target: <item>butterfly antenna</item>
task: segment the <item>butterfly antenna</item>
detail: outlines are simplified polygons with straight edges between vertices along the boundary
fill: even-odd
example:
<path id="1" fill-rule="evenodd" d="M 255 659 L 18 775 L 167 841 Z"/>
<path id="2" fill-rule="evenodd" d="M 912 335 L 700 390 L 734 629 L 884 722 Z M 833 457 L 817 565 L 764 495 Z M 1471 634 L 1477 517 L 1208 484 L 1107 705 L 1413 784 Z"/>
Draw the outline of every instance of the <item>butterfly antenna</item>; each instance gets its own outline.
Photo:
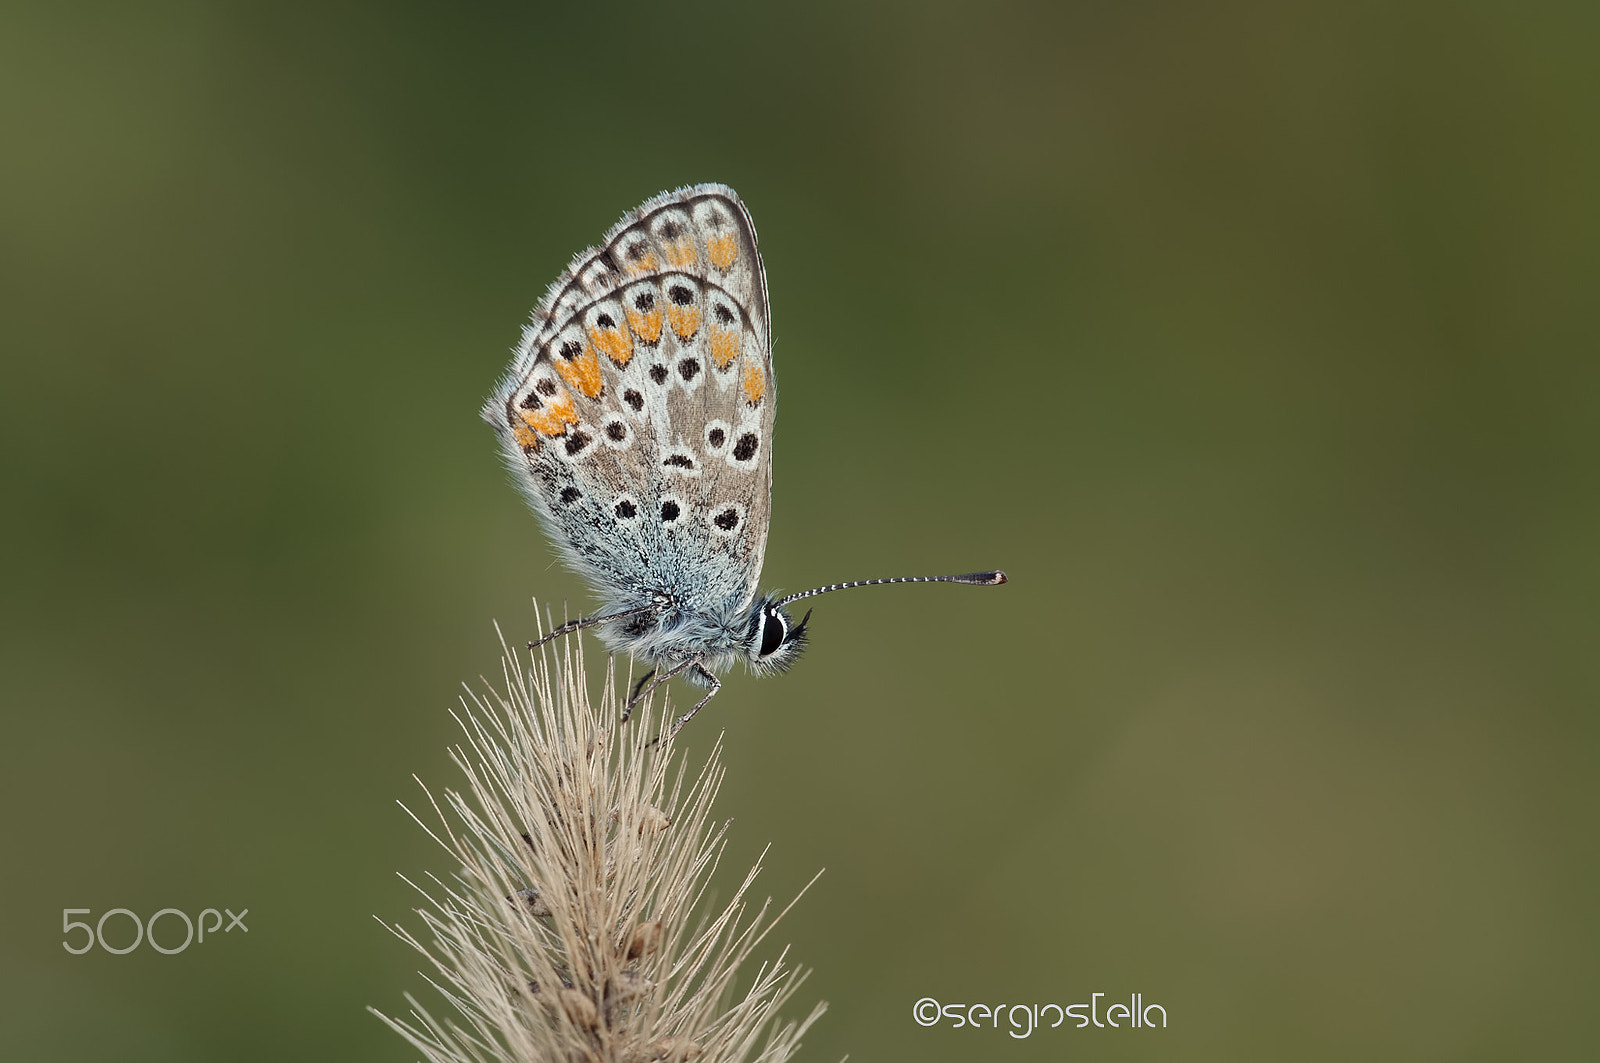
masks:
<path id="1" fill-rule="evenodd" d="M 844 582 L 817 588 L 783 597 L 777 604 L 782 606 L 795 601 L 843 589 L 882 584 L 936 582 L 945 582 L 979 586 L 997 586 L 1008 582 L 1004 571 L 994 570 L 966 574 L 935 576 L 893 577 Z"/>

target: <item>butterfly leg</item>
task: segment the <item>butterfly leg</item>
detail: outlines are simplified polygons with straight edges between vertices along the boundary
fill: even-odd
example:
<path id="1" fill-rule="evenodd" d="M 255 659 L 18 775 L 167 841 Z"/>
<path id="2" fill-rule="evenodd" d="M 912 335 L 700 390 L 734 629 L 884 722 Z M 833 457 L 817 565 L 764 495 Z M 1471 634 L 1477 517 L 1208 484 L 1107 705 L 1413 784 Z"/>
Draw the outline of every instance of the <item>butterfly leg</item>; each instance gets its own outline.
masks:
<path id="1" fill-rule="evenodd" d="M 658 607 L 653 606 L 630 610 L 610 615 L 585 617 L 565 623 L 557 627 L 541 638 L 528 643 L 528 648 L 532 650 L 564 635 L 613 621 L 656 612 Z"/>
<path id="2" fill-rule="evenodd" d="M 625 707 L 619 722 L 626 723 L 635 707 L 642 698 L 649 695 L 664 682 L 676 676 L 691 666 L 698 663 L 695 658 L 691 658 L 659 674 L 652 672 L 643 678 Z M 651 679 L 652 675 L 654 678 L 647 688 L 639 689 L 644 686 L 644 680 Z"/>
<path id="3" fill-rule="evenodd" d="M 640 693 L 646 682 L 650 680 L 655 674 L 655 669 L 653 669 L 643 675 L 634 686 L 627 703 L 630 708 L 639 699 Z"/>
<path id="4" fill-rule="evenodd" d="M 720 689 L 721 684 L 719 679 L 696 660 L 693 665 L 694 671 L 702 678 L 710 683 L 711 689 L 689 710 L 678 718 L 667 736 L 669 740 L 679 732 L 694 716 L 705 705 L 717 694 Z"/>

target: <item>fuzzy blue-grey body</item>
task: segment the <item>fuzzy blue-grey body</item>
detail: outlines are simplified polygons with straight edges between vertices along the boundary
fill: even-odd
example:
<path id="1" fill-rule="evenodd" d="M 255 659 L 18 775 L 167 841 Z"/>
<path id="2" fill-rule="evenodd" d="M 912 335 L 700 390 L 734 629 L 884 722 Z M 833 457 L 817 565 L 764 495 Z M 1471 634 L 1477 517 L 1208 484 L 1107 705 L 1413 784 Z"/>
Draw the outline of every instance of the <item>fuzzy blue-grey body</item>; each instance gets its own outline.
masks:
<path id="1" fill-rule="evenodd" d="M 484 418 L 495 427 L 514 478 L 566 562 L 587 579 L 605 604 L 589 621 L 610 649 L 715 690 L 717 675 L 741 660 L 759 674 L 783 669 L 804 647 L 804 623 L 794 625 L 771 597 L 757 594 L 770 514 L 771 450 L 775 396 L 766 280 L 749 214 L 730 188 L 702 185 L 656 196 L 622 219 L 598 247 L 578 255 L 537 306 L 510 368 L 484 409 Z"/>

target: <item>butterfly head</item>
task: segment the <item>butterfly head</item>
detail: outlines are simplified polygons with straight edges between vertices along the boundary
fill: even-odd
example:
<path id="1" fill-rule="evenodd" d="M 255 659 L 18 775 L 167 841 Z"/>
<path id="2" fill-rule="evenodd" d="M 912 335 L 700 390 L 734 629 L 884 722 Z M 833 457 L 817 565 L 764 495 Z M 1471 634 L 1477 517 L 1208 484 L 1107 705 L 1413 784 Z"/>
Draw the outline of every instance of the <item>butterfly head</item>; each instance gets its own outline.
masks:
<path id="1" fill-rule="evenodd" d="M 807 640 L 806 627 L 811 614 L 809 610 L 797 625 L 774 598 L 769 596 L 757 600 L 751 607 L 744 649 L 746 660 L 752 672 L 759 675 L 777 674 L 784 671 L 793 664 L 803 650 Z"/>

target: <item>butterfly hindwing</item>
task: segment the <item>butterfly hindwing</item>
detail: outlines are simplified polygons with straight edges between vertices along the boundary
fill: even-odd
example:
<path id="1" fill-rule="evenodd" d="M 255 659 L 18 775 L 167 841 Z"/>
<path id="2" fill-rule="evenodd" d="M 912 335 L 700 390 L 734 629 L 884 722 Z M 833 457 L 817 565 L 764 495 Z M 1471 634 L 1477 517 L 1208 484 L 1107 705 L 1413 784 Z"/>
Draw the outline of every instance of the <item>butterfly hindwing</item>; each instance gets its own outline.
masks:
<path id="1" fill-rule="evenodd" d="M 704 185 L 656 197 L 628 215 L 608 233 L 603 247 L 580 255 L 540 302 L 510 370 L 483 412 L 496 428 L 520 485 L 567 559 L 617 606 L 633 604 L 666 587 L 685 599 L 745 602 L 756 592 L 770 511 L 770 461 L 774 395 L 765 276 L 748 214 L 730 188 Z"/>

